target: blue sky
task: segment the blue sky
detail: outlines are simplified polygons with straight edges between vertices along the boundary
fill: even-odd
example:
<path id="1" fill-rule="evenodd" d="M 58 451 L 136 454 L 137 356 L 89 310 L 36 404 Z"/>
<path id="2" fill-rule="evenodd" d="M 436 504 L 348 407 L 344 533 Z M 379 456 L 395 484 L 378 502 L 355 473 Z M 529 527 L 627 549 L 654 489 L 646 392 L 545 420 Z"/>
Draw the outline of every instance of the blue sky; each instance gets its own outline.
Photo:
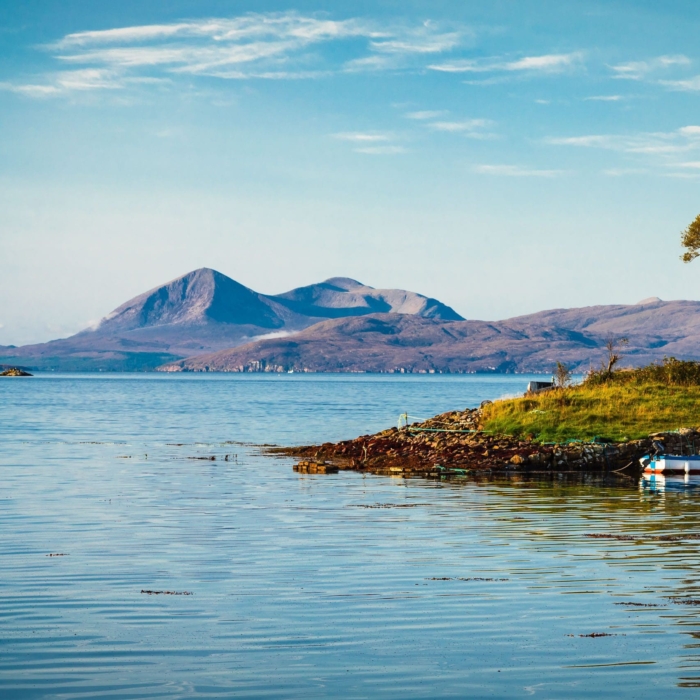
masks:
<path id="1" fill-rule="evenodd" d="M 700 8 L 696 2 L 577 2 L 571 1 L 433 2 L 80 2 L 39 1 L 1 4 L 0 26 L 0 344 L 19 344 L 64 336 L 81 329 L 132 296 L 197 267 L 210 266 L 261 292 L 276 293 L 333 276 L 350 276 L 376 287 L 402 287 L 437 297 L 469 318 L 498 319 L 554 307 L 635 302 L 646 297 L 700 299 L 700 266 L 679 263 L 679 233 L 700 211 Z"/>

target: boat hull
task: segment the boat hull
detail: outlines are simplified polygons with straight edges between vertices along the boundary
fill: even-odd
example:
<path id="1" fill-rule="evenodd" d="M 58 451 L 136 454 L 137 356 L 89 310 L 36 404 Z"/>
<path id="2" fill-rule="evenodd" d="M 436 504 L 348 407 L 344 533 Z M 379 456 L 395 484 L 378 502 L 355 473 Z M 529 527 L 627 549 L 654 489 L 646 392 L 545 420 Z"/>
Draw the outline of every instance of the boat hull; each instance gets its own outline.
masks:
<path id="1" fill-rule="evenodd" d="M 680 456 L 662 455 L 653 458 L 644 465 L 644 475 L 693 475 L 700 476 L 700 456 Z"/>

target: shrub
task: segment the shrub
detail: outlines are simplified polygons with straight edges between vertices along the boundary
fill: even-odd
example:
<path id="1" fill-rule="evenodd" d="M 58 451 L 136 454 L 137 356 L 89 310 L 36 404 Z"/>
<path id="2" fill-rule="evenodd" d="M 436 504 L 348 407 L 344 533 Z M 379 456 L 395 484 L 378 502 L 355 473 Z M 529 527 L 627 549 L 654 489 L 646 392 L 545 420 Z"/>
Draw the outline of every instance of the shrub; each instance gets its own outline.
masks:
<path id="1" fill-rule="evenodd" d="M 590 372 L 586 377 L 583 384 L 587 386 L 597 386 L 607 384 L 625 384 L 634 383 L 641 384 L 645 383 L 660 384 L 667 386 L 700 386 L 700 362 L 684 360 L 679 360 L 673 357 L 667 357 L 660 363 L 653 363 L 642 368 L 620 370 L 610 373 L 603 369 Z"/>

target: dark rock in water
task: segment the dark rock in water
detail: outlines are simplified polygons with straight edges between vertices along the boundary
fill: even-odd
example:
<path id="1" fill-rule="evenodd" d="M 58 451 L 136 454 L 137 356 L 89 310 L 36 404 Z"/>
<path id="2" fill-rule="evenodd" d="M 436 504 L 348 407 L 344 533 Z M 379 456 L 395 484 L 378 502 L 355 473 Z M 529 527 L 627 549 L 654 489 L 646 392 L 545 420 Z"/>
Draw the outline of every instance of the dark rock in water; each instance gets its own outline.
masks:
<path id="1" fill-rule="evenodd" d="M 10 368 L 2 372 L 0 372 L 0 376 L 11 377 L 28 377 L 33 375 L 19 368 Z"/>

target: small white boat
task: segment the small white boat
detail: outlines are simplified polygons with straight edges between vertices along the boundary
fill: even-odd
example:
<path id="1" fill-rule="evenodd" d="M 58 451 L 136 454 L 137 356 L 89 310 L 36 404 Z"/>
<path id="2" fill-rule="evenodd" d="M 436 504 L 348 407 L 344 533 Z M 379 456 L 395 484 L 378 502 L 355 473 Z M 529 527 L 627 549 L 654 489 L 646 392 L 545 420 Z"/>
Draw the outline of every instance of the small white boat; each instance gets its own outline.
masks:
<path id="1" fill-rule="evenodd" d="M 643 484 L 653 490 L 660 491 L 678 489 L 697 488 L 700 484 L 700 455 L 689 456 L 658 454 L 653 456 L 647 455 L 641 458 L 640 462 L 643 468 Z"/>
<path id="2" fill-rule="evenodd" d="M 645 475 L 696 475 L 700 476 L 700 455 L 687 456 L 660 454 L 652 456 L 646 455 L 640 459 Z"/>

